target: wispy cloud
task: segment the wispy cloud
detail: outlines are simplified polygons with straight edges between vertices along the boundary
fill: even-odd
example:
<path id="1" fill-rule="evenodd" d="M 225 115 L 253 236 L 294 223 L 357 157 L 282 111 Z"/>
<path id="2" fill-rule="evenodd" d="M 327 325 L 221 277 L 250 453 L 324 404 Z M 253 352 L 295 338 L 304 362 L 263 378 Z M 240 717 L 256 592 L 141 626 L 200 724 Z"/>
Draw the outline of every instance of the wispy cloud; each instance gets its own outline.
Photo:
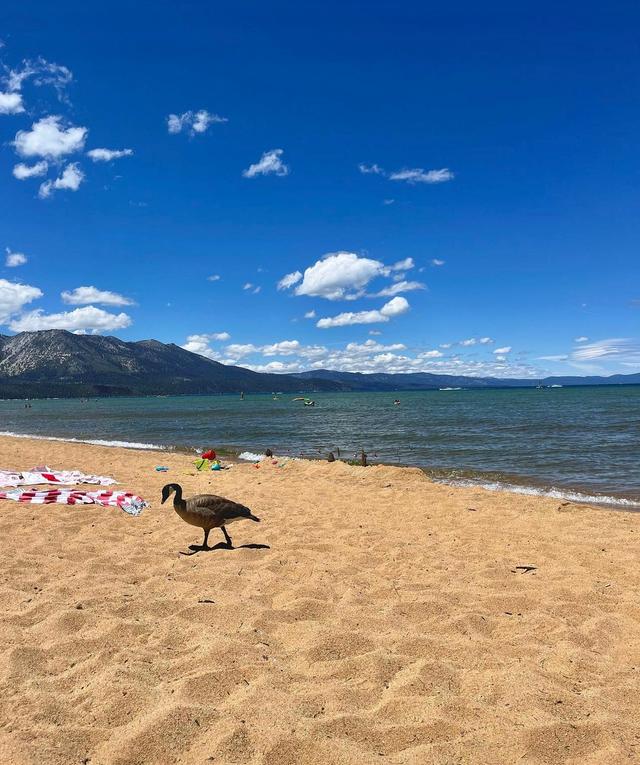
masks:
<path id="1" fill-rule="evenodd" d="M 640 343 L 636 340 L 629 338 L 612 338 L 582 345 L 573 351 L 571 358 L 578 362 L 587 362 L 596 360 L 607 361 L 613 361 L 640 364 Z"/>
<path id="2" fill-rule="evenodd" d="M 25 180 L 34 177 L 39 177 L 45 175 L 48 169 L 48 162 L 43 160 L 38 162 L 34 165 L 29 166 L 23 163 L 19 163 L 15 165 L 12 172 L 14 177 L 19 180 Z"/>
<path id="3" fill-rule="evenodd" d="M 134 155 L 132 149 L 113 150 L 104 148 L 96 148 L 87 152 L 87 155 L 95 162 L 108 162 L 117 159 Z"/>
<path id="4" fill-rule="evenodd" d="M 228 119 L 203 109 L 196 111 L 189 110 L 180 114 L 170 114 L 167 118 L 167 129 L 170 134 L 177 134 L 186 131 L 192 136 L 205 133 L 212 124 L 227 123 Z"/>
<path id="5" fill-rule="evenodd" d="M 420 168 L 413 169 L 405 169 L 393 172 L 388 176 L 390 180 L 407 182 L 412 185 L 420 183 L 425 184 L 437 184 L 449 181 L 455 177 L 453 172 L 447 168 L 427 170 Z"/>
<path id="6" fill-rule="evenodd" d="M 445 260 L 435 258 L 430 261 L 432 266 L 439 267 L 445 265 Z"/>

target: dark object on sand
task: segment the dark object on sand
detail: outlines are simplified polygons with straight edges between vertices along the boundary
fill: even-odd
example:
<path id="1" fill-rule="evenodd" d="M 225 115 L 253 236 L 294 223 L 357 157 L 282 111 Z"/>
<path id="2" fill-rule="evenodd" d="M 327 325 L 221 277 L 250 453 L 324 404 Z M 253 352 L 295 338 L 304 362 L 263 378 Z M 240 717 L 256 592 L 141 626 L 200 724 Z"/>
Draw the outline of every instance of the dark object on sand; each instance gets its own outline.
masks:
<path id="1" fill-rule="evenodd" d="M 265 456 L 270 458 L 273 457 L 273 453 L 271 449 L 266 449 L 265 454 Z"/>
<path id="2" fill-rule="evenodd" d="M 329 462 L 333 462 L 335 461 L 335 457 L 332 451 L 328 453 L 327 461 Z"/>
<path id="3" fill-rule="evenodd" d="M 365 467 L 368 466 L 367 460 L 367 456 L 363 449 L 362 451 L 361 449 L 360 461 L 361 459 L 361 465 Z"/>
<path id="4" fill-rule="evenodd" d="M 256 522 L 260 521 L 259 517 L 254 516 L 248 508 L 223 497 L 209 494 L 196 495 L 188 499 L 184 499 L 182 495 L 182 487 L 178 484 L 172 483 L 164 486 L 162 490 L 162 504 L 174 493 L 173 507 L 182 520 L 191 525 L 201 527 L 204 531 L 204 540 L 202 545 L 199 549 L 208 550 L 208 536 L 211 529 L 220 528 L 224 534 L 227 545 L 232 549 L 233 543 L 224 526 L 239 520 L 250 520 Z"/>

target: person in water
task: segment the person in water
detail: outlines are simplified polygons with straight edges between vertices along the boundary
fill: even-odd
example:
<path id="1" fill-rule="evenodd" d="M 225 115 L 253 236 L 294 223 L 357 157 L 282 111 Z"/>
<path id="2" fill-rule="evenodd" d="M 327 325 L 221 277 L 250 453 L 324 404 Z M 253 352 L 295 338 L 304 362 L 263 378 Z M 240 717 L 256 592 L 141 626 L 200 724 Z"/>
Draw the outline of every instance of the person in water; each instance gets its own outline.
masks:
<path id="1" fill-rule="evenodd" d="M 395 404 L 393 405 L 400 405 L 400 403 L 401 403 L 399 399 L 395 399 L 393 403 Z"/>

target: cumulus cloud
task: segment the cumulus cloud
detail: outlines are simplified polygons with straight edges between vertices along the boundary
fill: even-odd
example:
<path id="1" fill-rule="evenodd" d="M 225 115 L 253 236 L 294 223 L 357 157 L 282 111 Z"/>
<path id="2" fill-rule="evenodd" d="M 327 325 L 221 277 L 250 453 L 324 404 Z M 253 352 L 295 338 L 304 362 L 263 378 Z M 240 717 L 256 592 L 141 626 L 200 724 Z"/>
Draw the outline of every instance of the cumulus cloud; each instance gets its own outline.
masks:
<path id="1" fill-rule="evenodd" d="M 257 163 L 250 165 L 248 169 L 244 170 L 242 174 L 245 178 L 253 178 L 259 175 L 268 175 L 272 174 L 278 176 L 286 176 L 289 172 L 289 168 L 281 159 L 283 153 L 283 149 L 274 149 L 263 153 L 260 159 Z"/>
<path id="2" fill-rule="evenodd" d="M 581 336 L 574 338 L 574 342 L 579 343 L 583 343 L 588 341 L 590 339 L 586 336 Z"/>
<path id="3" fill-rule="evenodd" d="M 75 332 L 91 332 L 95 334 L 105 331 L 127 328 L 131 323 L 131 319 L 126 313 L 114 314 L 110 313 L 94 306 L 86 306 L 72 311 L 50 314 L 45 314 L 41 308 L 27 313 L 9 322 L 9 327 L 13 332 L 34 331 L 52 329 L 63 329 Z"/>
<path id="4" fill-rule="evenodd" d="M 503 355 L 507 354 L 511 352 L 512 348 L 511 346 L 506 346 L 498 348 L 497 348 L 492 352 L 495 354 L 499 355 Z"/>
<path id="5" fill-rule="evenodd" d="M 23 113 L 25 111 L 21 94 L 16 92 L 6 92 L 0 91 L 0 114 L 7 115 Z"/>
<path id="6" fill-rule="evenodd" d="M 28 259 L 25 254 L 18 252 L 12 252 L 7 246 L 6 250 L 6 254 L 5 265 L 8 267 L 17 267 L 26 264 Z"/>
<path id="7" fill-rule="evenodd" d="M 299 341 L 295 340 L 285 340 L 269 345 L 262 346 L 261 351 L 264 356 L 276 356 L 281 355 L 285 356 L 292 355 L 299 352 L 301 347 Z"/>
<path id="8" fill-rule="evenodd" d="M 214 360 L 219 360 L 221 356 L 220 352 L 210 347 L 211 341 L 217 341 L 226 342 L 232 336 L 227 332 L 217 332 L 219 333 L 196 334 L 188 336 L 185 344 L 181 346 L 184 349 L 198 354 Z"/>
<path id="9" fill-rule="evenodd" d="M 214 274 L 207 277 L 207 280 L 213 282 L 218 281 L 221 279 L 220 275 Z"/>
<path id="10" fill-rule="evenodd" d="M 0 323 L 5 323 L 14 315 L 20 312 L 26 305 L 39 298 L 43 295 L 42 291 L 38 288 L 28 285 L 10 282 L 4 279 L 0 279 Z"/>
<path id="11" fill-rule="evenodd" d="M 134 301 L 120 294 L 113 292 L 104 290 L 100 290 L 93 286 L 81 286 L 69 291 L 62 291 L 61 296 L 63 302 L 73 305 L 86 305 L 94 303 L 115 306 L 119 306 L 134 305 Z"/>
<path id="12" fill-rule="evenodd" d="M 300 271 L 296 271 L 285 275 L 277 284 L 277 289 L 280 290 L 288 289 L 298 282 L 302 278 L 302 274 Z"/>
<path id="13" fill-rule="evenodd" d="M 436 267 L 442 266 L 445 264 L 445 260 L 435 258 L 430 261 L 432 265 Z"/>
<path id="14" fill-rule="evenodd" d="M 436 184 L 446 182 L 452 180 L 454 176 L 453 172 L 446 168 L 429 170 L 427 171 L 421 168 L 415 168 L 413 169 L 405 169 L 394 172 L 389 175 L 389 179 L 397 181 L 404 181 L 412 185 L 419 183 L 430 184 Z"/>
<path id="15" fill-rule="evenodd" d="M 134 154 L 132 149 L 113 150 L 105 148 L 96 148 L 87 152 L 87 155 L 95 162 L 107 162 L 124 157 L 131 156 Z"/>
<path id="16" fill-rule="evenodd" d="M 170 134 L 176 134 L 180 133 L 184 130 L 193 135 L 205 133 L 212 124 L 228 122 L 228 119 L 203 109 L 196 111 L 187 111 L 181 114 L 170 114 L 167 118 L 167 129 Z"/>
<path id="17" fill-rule="evenodd" d="M 88 131 L 85 127 L 65 126 L 61 116 L 47 116 L 33 123 L 31 129 L 18 131 L 13 142 L 16 152 L 23 157 L 42 157 L 46 159 L 56 160 L 69 154 L 81 151 L 84 147 Z"/>
<path id="18" fill-rule="evenodd" d="M 465 347 L 473 346 L 477 344 L 478 340 L 475 338 L 470 338 L 459 341 L 459 345 Z"/>
<path id="19" fill-rule="evenodd" d="M 41 184 L 39 190 L 39 198 L 48 198 L 56 190 L 64 190 L 77 191 L 84 179 L 84 174 L 77 163 L 73 163 L 66 166 L 61 175 L 56 180 L 49 180 Z"/>
<path id="20" fill-rule="evenodd" d="M 315 310 L 311 310 L 307 312 L 306 312 L 304 316 L 305 319 L 312 319 L 316 317 L 316 312 Z"/>
<path id="21" fill-rule="evenodd" d="M 402 297 L 394 297 L 387 303 L 377 310 L 354 312 L 345 312 L 333 317 L 326 317 L 318 320 L 316 326 L 323 329 L 358 324 L 365 324 L 385 322 L 408 311 L 410 306 L 407 300 Z"/>
<path id="22" fill-rule="evenodd" d="M 486 336 L 481 338 L 473 337 L 461 340 L 457 344 L 463 347 L 469 347 L 474 346 L 478 344 L 483 345 L 493 344 L 494 340 L 490 337 Z M 445 348 L 449 348 L 453 344 L 450 343 L 446 344 L 441 344 L 440 347 Z M 500 353 L 500 350 L 496 350 L 495 353 Z"/>
<path id="23" fill-rule="evenodd" d="M 435 349 L 433 350 L 425 351 L 418 354 L 418 358 L 426 359 L 435 358 L 440 358 L 444 355 L 440 350 Z"/>
<path id="24" fill-rule="evenodd" d="M 38 162 L 34 165 L 27 165 L 23 163 L 19 163 L 15 165 L 12 172 L 14 177 L 19 180 L 24 180 L 33 177 L 38 177 L 46 174 L 48 167 L 48 162 L 43 160 Z"/>
<path id="25" fill-rule="evenodd" d="M 359 296 L 366 285 L 375 277 L 384 273 L 384 263 L 349 252 L 338 252 L 329 254 L 305 270 L 302 281 L 295 291 L 295 295 L 317 296 L 331 300 L 346 299 L 352 299 Z"/>

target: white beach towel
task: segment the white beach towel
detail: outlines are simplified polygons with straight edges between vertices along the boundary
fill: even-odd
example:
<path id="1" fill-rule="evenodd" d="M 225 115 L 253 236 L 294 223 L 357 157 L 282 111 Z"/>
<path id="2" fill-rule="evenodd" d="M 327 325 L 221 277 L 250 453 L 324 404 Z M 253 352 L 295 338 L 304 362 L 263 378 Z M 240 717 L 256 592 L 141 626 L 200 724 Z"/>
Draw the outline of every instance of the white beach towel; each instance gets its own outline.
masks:
<path id="1" fill-rule="evenodd" d="M 76 470 L 56 471 L 44 466 L 25 471 L 0 470 L 0 487 L 15 487 L 25 485 L 54 484 L 68 485 L 89 484 L 107 486 L 117 483 L 113 478 L 95 475 L 88 475 Z"/>

